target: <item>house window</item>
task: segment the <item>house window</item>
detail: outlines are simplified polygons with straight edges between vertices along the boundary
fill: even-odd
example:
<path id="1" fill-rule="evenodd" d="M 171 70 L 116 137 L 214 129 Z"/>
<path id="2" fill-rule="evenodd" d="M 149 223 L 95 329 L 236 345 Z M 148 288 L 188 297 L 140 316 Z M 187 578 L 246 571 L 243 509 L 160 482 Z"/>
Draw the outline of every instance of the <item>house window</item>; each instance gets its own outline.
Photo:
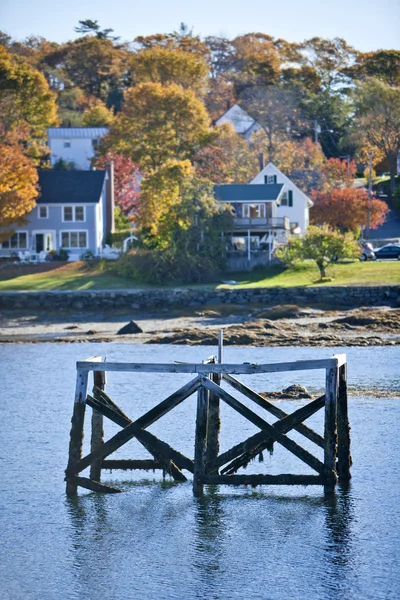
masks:
<path id="1" fill-rule="evenodd" d="M 64 141 L 63 146 L 65 148 L 71 148 L 71 141 L 67 140 L 69 141 L 65 140 L 67 141 Z"/>
<path id="2" fill-rule="evenodd" d="M 276 175 L 266 175 L 264 178 L 265 184 L 271 185 L 269 184 L 276 184 Z"/>
<path id="3" fill-rule="evenodd" d="M 61 247 L 65 249 L 87 248 L 87 231 L 62 231 L 61 234 Z"/>
<path id="4" fill-rule="evenodd" d="M 293 205 L 293 191 L 290 190 L 288 191 L 283 192 L 280 198 L 280 206 L 285 206 L 292 207 Z"/>
<path id="5" fill-rule="evenodd" d="M 2 244 L 2 248 L 21 249 L 27 249 L 27 233 L 25 232 L 18 232 L 13 234 L 9 240 L 3 242 Z"/>
<path id="6" fill-rule="evenodd" d="M 46 206 L 40 206 L 38 207 L 39 211 L 39 219 L 47 219 L 48 217 L 48 207 Z"/>
<path id="7" fill-rule="evenodd" d="M 266 212 L 264 203 L 260 204 L 243 204 L 243 218 L 258 219 L 267 217 L 266 216 Z"/>
<path id="8" fill-rule="evenodd" d="M 84 206 L 64 206 L 63 209 L 63 222 L 85 222 L 85 211 Z"/>
<path id="9" fill-rule="evenodd" d="M 83 222 L 85 220 L 84 217 L 84 207 L 82 206 L 79 206 L 75 207 L 75 221 Z"/>

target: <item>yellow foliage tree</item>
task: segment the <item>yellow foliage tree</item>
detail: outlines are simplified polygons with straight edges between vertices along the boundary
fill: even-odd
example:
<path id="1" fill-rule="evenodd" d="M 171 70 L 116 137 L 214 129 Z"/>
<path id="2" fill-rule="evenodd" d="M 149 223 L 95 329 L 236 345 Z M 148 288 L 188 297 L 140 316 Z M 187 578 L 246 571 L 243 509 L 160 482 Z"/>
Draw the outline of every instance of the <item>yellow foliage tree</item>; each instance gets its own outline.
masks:
<path id="1" fill-rule="evenodd" d="M 25 156 L 18 144 L 12 144 L 0 143 L 0 242 L 8 239 L 12 233 L 12 226 L 23 224 L 26 216 L 35 206 L 35 200 L 39 194 L 37 185 L 38 177 L 37 172 L 31 160 Z"/>
<path id="2" fill-rule="evenodd" d="M 115 119 L 108 135 L 103 139 L 102 148 L 106 150 L 111 149 L 130 157 L 135 162 L 139 164 L 142 172 L 148 172 L 157 168 L 171 159 L 182 160 L 190 158 L 196 148 L 204 143 L 210 133 L 209 126 L 209 118 L 204 106 L 191 90 L 186 90 L 175 84 L 165 87 L 158 83 L 143 83 L 127 91 L 122 111 Z"/>

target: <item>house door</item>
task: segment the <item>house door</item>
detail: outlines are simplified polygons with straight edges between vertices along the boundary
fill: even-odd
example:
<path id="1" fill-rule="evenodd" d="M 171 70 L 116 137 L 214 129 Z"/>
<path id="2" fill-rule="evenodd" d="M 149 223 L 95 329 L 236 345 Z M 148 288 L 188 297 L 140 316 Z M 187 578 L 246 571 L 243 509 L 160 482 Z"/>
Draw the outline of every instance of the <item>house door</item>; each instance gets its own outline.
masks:
<path id="1" fill-rule="evenodd" d="M 53 249 L 53 237 L 52 233 L 35 233 L 35 252 L 38 253 L 44 251 L 48 252 Z"/>
<path id="2" fill-rule="evenodd" d="M 35 252 L 38 253 L 42 252 L 44 249 L 44 234 L 36 234 L 35 237 Z"/>

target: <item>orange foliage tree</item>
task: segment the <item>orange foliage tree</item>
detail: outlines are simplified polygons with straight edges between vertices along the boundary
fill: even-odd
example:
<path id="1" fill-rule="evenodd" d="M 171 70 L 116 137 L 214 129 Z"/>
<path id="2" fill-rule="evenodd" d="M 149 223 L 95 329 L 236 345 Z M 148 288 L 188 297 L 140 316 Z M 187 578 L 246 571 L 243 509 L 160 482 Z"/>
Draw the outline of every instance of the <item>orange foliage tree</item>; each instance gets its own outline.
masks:
<path id="1" fill-rule="evenodd" d="M 342 160 L 338 158 L 330 158 L 321 166 L 322 182 L 323 191 L 326 193 L 338 188 L 345 187 L 351 187 L 354 182 L 354 179 L 357 167 L 355 161 L 346 162 L 346 160 Z"/>
<path id="2" fill-rule="evenodd" d="M 356 188 L 346 187 L 341 189 L 333 189 L 327 192 L 322 192 L 314 191 L 312 195 L 314 206 L 311 210 L 311 220 L 313 224 L 319 225 L 326 224 L 333 228 L 339 228 L 342 232 L 349 231 L 356 231 L 367 226 L 368 212 L 370 215 L 370 228 L 375 229 L 384 222 L 389 209 L 386 203 L 375 198 L 369 199 L 367 191 L 362 188 Z"/>
<path id="3" fill-rule="evenodd" d="M 12 233 L 12 226 L 25 223 L 26 214 L 32 210 L 36 204 L 35 199 L 38 195 L 38 188 L 37 184 L 38 178 L 37 172 L 33 165 L 32 161 L 24 155 L 19 145 L 15 144 L 0 143 L 0 163 L 1 167 L 0 188 L 0 242 L 8 239 Z"/>

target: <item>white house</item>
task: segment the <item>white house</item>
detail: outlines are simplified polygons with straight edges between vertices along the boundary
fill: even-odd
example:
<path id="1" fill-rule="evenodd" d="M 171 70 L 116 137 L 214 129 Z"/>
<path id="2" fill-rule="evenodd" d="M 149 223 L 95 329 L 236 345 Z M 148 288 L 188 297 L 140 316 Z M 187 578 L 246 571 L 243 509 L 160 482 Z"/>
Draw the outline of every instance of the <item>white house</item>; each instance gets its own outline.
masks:
<path id="1" fill-rule="evenodd" d="M 99 141 L 109 130 L 105 127 L 61 127 L 59 128 L 48 128 L 47 132 L 48 138 L 48 143 L 51 153 L 50 159 L 52 168 L 59 159 L 74 163 L 74 168 L 78 170 L 90 170 L 91 166 L 90 159 L 94 158 Z"/>
<path id="2" fill-rule="evenodd" d="M 216 121 L 216 125 L 231 124 L 235 131 L 249 141 L 255 132 L 261 129 L 261 127 L 258 122 L 242 109 L 239 105 L 235 104 Z"/>
<path id="3" fill-rule="evenodd" d="M 269 163 L 249 184 L 282 184 L 283 188 L 281 193 L 276 211 L 276 216 L 281 218 L 288 217 L 290 224 L 290 230 L 295 233 L 302 235 L 305 233 L 309 224 L 309 210 L 313 205 L 311 199 L 305 194 L 286 176 L 273 164 Z"/>

